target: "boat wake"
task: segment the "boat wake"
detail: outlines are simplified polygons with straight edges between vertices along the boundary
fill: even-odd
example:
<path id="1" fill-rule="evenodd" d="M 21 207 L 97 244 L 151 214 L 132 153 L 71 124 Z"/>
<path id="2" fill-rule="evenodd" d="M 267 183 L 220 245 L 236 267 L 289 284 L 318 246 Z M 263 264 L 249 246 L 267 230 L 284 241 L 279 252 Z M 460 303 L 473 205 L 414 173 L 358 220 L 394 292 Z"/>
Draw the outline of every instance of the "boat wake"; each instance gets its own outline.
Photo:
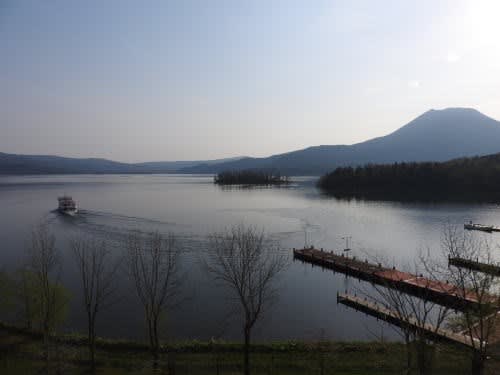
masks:
<path id="1" fill-rule="evenodd" d="M 109 245 L 113 247 L 122 247 L 131 235 L 145 235 L 156 231 L 165 236 L 171 233 L 175 233 L 176 239 L 182 243 L 182 247 L 185 253 L 195 252 L 202 248 L 206 248 L 206 240 L 203 236 L 191 233 L 181 225 L 177 223 L 133 216 L 129 216 L 101 211 L 88 210 L 82 209 L 74 216 L 63 215 L 57 210 L 50 211 L 53 215 L 50 221 L 58 226 L 62 226 L 65 233 L 70 237 L 82 234 L 91 236 L 100 240 L 106 240 Z"/>
<path id="2" fill-rule="evenodd" d="M 129 223 L 134 224 L 142 224 L 146 223 L 154 225 L 167 225 L 171 226 L 178 225 L 174 222 L 170 222 L 147 218 L 134 216 L 130 216 L 112 213 L 103 211 L 85 210 L 81 209 L 79 212 L 79 216 L 89 219 L 94 218 L 99 218 L 112 219 Z"/>

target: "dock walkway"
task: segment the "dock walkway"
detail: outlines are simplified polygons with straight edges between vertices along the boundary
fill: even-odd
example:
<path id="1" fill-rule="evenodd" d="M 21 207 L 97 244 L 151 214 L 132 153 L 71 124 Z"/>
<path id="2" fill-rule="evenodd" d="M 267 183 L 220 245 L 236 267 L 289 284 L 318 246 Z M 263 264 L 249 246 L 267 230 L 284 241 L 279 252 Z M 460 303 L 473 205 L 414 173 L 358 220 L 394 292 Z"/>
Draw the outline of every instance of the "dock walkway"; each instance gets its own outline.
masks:
<path id="1" fill-rule="evenodd" d="M 396 312 L 378 304 L 359 297 L 346 294 L 337 294 L 337 302 L 392 324 L 401 328 L 408 328 L 411 330 L 416 330 L 423 331 L 425 336 L 431 340 L 451 343 L 456 344 L 470 348 L 477 348 L 479 344 L 478 338 L 473 339 L 478 342 L 473 344 L 469 335 L 454 332 L 450 330 L 442 328 L 437 328 L 431 324 L 426 324 L 422 325 L 417 319 L 409 317 L 404 319 Z"/>
<path id="2" fill-rule="evenodd" d="M 452 257 L 448 259 L 448 264 L 457 267 L 466 268 L 466 269 L 478 271 L 491 275 L 500 277 L 500 265 L 493 264 L 480 262 L 476 260 L 472 260 L 458 257 Z"/>
<path id="3" fill-rule="evenodd" d="M 306 262 L 339 272 L 369 282 L 398 290 L 425 299 L 432 301 L 438 304 L 460 310 L 471 308 L 477 308 L 479 303 L 485 303 L 477 298 L 476 294 L 471 291 L 464 292 L 457 287 L 447 282 L 443 282 L 429 279 L 423 276 L 400 271 L 394 268 L 386 268 L 381 265 L 359 260 L 354 257 L 349 257 L 343 254 L 339 255 L 332 251 L 328 252 L 321 249 L 307 248 L 305 249 L 293 249 L 294 258 Z"/>

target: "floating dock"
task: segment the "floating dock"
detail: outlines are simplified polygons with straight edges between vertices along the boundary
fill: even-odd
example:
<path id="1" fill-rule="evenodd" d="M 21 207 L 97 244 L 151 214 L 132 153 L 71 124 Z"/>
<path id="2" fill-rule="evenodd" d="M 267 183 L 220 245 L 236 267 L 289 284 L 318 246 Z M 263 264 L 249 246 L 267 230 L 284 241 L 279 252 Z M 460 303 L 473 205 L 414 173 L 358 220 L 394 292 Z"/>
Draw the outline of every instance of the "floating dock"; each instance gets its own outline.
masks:
<path id="1" fill-rule="evenodd" d="M 414 296 L 434 302 L 438 304 L 459 310 L 463 310 L 473 308 L 478 308 L 480 304 L 486 303 L 487 297 L 478 298 L 476 293 L 469 291 L 465 292 L 454 285 L 447 282 L 432 280 L 423 276 L 400 271 L 394 268 L 388 268 L 384 267 L 380 264 L 369 263 L 367 260 L 363 261 L 343 254 L 339 255 L 331 251 L 325 251 L 321 249 L 310 248 L 293 250 L 294 258 L 309 263 L 329 269 L 366 281 L 379 285 L 392 288 Z"/>
<path id="2" fill-rule="evenodd" d="M 490 225 L 486 225 L 474 223 L 471 222 L 469 223 L 464 224 L 464 229 L 471 230 L 476 230 L 490 233 L 493 232 L 500 232 L 500 227 Z"/>
<path id="3" fill-rule="evenodd" d="M 500 265 L 495 265 L 495 264 L 479 262 L 478 260 L 473 260 L 457 257 L 452 257 L 448 259 L 448 264 L 453 266 L 481 272 L 487 274 L 500 277 Z"/>
<path id="4" fill-rule="evenodd" d="M 457 333 L 447 329 L 442 328 L 438 328 L 430 324 L 423 324 L 416 319 L 411 317 L 402 317 L 395 311 L 389 309 L 379 304 L 369 301 L 365 298 L 344 294 L 337 294 L 337 302 L 352 308 L 356 310 L 367 314 L 404 329 L 423 332 L 426 338 L 435 341 L 445 342 L 455 344 L 469 348 L 475 348 L 479 347 L 479 339 L 474 338 L 475 342 L 473 343 L 469 335 L 462 333 Z"/>

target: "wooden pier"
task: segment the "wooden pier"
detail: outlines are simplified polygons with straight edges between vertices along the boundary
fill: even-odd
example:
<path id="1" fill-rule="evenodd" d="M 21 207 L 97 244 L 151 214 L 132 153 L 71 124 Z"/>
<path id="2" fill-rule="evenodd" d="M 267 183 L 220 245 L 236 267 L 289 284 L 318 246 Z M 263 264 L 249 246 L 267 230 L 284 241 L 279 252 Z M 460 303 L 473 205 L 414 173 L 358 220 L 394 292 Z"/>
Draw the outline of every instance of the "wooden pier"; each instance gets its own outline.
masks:
<path id="1" fill-rule="evenodd" d="M 471 222 L 469 223 L 464 224 L 464 229 L 469 230 L 476 230 L 485 232 L 489 233 L 496 232 L 500 232 L 500 227 L 495 226 L 491 225 L 486 225 L 474 223 Z"/>
<path id="2" fill-rule="evenodd" d="M 366 300 L 366 298 L 362 298 L 346 294 L 337 294 L 337 302 L 369 315 L 377 318 L 399 327 L 423 333 L 425 337 L 433 341 L 445 342 L 455 344 L 469 348 L 477 348 L 479 344 L 478 338 L 473 339 L 478 342 L 472 343 L 470 336 L 463 333 L 457 333 L 447 329 L 441 328 L 437 328 L 430 324 L 426 324 L 422 325 L 417 319 L 409 317 L 404 319 L 396 312 L 376 303 Z"/>
<path id="3" fill-rule="evenodd" d="M 329 269 L 366 281 L 386 287 L 389 287 L 420 298 L 432 301 L 441 305 L 459 310 L 463 310 L 473 308 L 477 308 L 480 303 L 486 302 L 484 297 L 480 300 L 474 292 L 470 291 L 465 292 L 459 288 L 447 282 L 436 281 L 427 278 L 422 275 L 416 275 L 409 273 L 400 271 L 394 268 L 388 268 L 384 267 L 380 264 L 375 264 L 360 260 L 355 257 L 349 257 L 343 254 L 339 255 L 332 251 L 328 252 L 321 249 L 308 248 L 304 249 L 293 250 L 294 258 Z"/>
<path id="4" fill-rule="evenodd" d="M 471 260 L 463 258 L 457 257 L 453 257 L 448 259 L 448 264 L 458 267 L 465 268 L 471 270 L 477 271 L 491 275 L 500 277 L 500 265 L 497 265 L 489 263 L 483 263 L 476 260 Z"/>

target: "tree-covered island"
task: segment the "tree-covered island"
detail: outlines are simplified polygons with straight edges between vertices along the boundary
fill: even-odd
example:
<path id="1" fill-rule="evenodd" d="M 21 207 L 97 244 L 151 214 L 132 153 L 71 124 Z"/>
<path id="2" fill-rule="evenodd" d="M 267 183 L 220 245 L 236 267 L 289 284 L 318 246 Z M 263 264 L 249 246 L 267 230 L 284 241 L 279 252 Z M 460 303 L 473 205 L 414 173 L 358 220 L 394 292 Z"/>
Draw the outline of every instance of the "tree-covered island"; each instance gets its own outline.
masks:
<path id="1" fill-rule="evenodd" d="M 234 171 L 224 171 L 217 174 L 214 178 L 214 183 L 220 185 L 282 185 L 290 183 L 288 176 L 283 176 L 279 173 L 260 170 L 236 170 Z"/>

